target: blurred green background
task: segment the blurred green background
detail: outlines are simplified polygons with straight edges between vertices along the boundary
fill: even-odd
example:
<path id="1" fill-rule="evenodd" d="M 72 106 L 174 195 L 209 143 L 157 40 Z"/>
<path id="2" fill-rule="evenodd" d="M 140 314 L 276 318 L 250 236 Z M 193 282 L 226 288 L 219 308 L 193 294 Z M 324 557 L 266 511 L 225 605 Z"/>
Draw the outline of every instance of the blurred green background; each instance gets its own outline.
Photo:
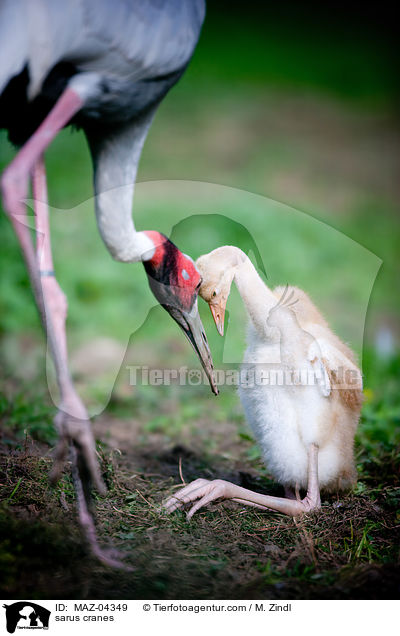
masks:
<path id="1" fill-rule="evenodd" d="M 271 202 L 261 203 L 256 197 L 231 194 L 224 204 L 216 200 L 213 219 L 178 225 L 174 237 L 181 248 L 195 257 L 221 244 L 246 242 L 248 228 L 259 246 L 270 284 L 299 283 L 309 292 L 341 336 L 351 341 L 352 333 L 362 334 L 368 287 L 377 261 L 359 260 L 354 268 L 342 243 L 331 227 L 354 240 L 383 261 L 370 299 L 365 327 L 363 361 L 372 426 L 385 441 L 392 439 L 399 420 L 397 399 L 398 363 L 399 266 L 398 161 L 399 122 L 396 113 L 398 98 L 390 19 L 366 5 L 361 15 L 339 5 L 305 9 L 292 2 L 273 8 L 249 2 L 245 12 L 239 3 L 210 3 L 203 33 L 188 71 L 161 105 L 144 148 L 137 181 L 189 180 L 221 184 L 267 197 Z M 57 276 L 69 299 L 68 333 L 74 374 L 85 398 L 100 408 L 113 380 L 114 368 L 122 363 L 128 338 L 138 328 L 153 303 L 142 266 L 114 263 L 102 243 L 95 226 L 92 201 L 91 164 L 83 133 L 65 129 L 46 152 L 50 205 L 69 212 L 52 213 L 52 236 Z M 45 344 L 19 249 L 6 217 L 1 214 L 0 353 L 6 393 L 29 392 L 34 382 L 46 397 Z M 194 365 L 194 356 L 175 324 L 157 307 L 142 328 L 134 334 L 125 362 L 154 365 Z M 138 188 L 133 212 L 137 229 L 158 229 L 168 232 L 184 215 L 212 213 L 212 200 L 199 201 L 197 185 L 182 198 L 179 189 L 170 189 L 171 197 L 161 196 L 159 187 L 148 183 Z M 222 344 L 213 328 L 207 307 L 200 308 L 217 364 L 222 358 Z M 119 381 L 118 397 L 132 414 L 137 406 L 137 395 L 124 380 Z M 1 134 L 0 169 L 8 163 L 16 152 Z M 232 349 L 243 350 L 243 329 L 229 329 Z M 166 394 L 156 387 L 145 388 L 151 409 Z M 216 417 L 237 401 L 232 390 L 220 400 Z M 208 409 L 208 388 L 193 388 L 185 395 L 204 397 L 204 409 Z M 282 205 L 273 204 L 275 199 L 324 223 L 311 223 Z M 233 293 L 230 308 L 232 319 L 239 321 L 240 303 Z M 244 227 L 223 220 L 223 215 L 234 219 Z M 356 336 L 353 344 L 360 356 L 362 351 Z M 242 210 L 245 200 L 251 207 Z"/>

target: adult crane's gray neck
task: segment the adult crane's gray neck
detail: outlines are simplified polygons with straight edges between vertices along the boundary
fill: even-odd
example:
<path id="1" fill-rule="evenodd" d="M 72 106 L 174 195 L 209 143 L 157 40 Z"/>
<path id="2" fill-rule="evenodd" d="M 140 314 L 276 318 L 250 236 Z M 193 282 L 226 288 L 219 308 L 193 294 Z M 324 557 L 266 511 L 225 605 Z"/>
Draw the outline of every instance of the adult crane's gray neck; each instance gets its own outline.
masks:
<path id="1" fill-rule="evenodd" d="M 118 261 L 131 262 L 142 260 L 143 255 L 153 248 L 151 241 L 143 232 L 136 232 L 132 216 L 132 206 L 134 187 L 138 165 L 143 145 L 154 114 L 154 109 L 135 121 L 116 127 L 103 129 L 99 132 L 86 131 L 94 166 L 95 209 L 98 227 L 103 240 L 112 256 Z"/>

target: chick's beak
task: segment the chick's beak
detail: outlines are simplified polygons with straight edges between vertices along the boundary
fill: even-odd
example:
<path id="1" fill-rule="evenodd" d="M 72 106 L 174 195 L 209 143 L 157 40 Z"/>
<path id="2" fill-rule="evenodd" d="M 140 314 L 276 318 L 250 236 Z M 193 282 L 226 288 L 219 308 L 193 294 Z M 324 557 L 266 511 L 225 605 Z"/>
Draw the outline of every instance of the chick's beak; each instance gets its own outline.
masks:
<path id="1" fill-rule="evenodd" d="M 210 302 L 209 305 L 215 324 L 220 335 L 223 336 L 224 334 L 224 322 L 225 314 L 226 302 L 222 301 L 216 302 Z"/>

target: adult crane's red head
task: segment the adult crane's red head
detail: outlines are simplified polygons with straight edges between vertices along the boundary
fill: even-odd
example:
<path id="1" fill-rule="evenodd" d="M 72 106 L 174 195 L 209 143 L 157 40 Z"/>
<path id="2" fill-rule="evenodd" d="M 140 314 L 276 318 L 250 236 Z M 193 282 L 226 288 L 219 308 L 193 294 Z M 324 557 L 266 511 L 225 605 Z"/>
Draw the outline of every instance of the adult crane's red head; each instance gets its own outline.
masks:
<path id="1" fill-rule="evenodd" d="M 145 234 L 150 238 L 154 245 L 154 251 L 149 260 L 144 254 L 143 260 L 150 287 L 159 302 L 179 325 L 182 329 L 196 352 L 199 358 L 210 383 L 212 391 L 217 395 L 218 391 L 213 375 L 213 363 L 206 335 L 198 311 L 197 298 L 201 283 L 201 277 L 192 259 L 183 253 L 164 235 L 155 231 L 146 231 Z"/>

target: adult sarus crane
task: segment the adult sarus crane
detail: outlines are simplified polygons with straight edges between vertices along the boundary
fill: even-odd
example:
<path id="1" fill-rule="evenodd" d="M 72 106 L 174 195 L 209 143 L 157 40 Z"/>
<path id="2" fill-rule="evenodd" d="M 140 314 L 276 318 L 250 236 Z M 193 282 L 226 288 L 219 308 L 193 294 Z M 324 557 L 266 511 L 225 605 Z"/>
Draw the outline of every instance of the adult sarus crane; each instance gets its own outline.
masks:
<path id="1" fill-rule="evenodd" d="M 49 228 L 46 182 L 43 153 L 60 130 L 71 123 L 83 129 L 88 141 L 94 165 L 95 209 L 99 231 L 111 255 L 117 260 L 129 263 L 143 261 L 152 291 L 158 300 L 182 328 L 194 347 L 210 380 L 213 391 L 218 392 L 212 378 L 212 359 L 197 307 L 197 296 L 201 280 L 194 263 L 164 236 L 156 231 L 136 231 L 131 214 L 134 183 L 142 147 L 154 114 L 161 100 L 183 73 L 191 57 L 198 39 L 205 12 L 205 0 L 36 0 L 0 0 L 0 126 L 8 130 L 10 140 L 22 148 L 4 172 L 1 182 L 4 206 L 20 243 L 54 360 L 60 394 L 60 403 L 55 422 L 60 436 L 52 478 L 57 478 L 69 447 L 78 496 L 80 519 L 94 550 L 98 551 L 92 519 L 87 506 L 91 481 L 102 492 L 104 488 L 95 454 L 95 447 L 87 412 L 73 385 L 68 368 L 65 326 L 67 301 L 54 275 Z M 36 250 L 31 240 L 25 206 L 30 177 L 35 204 Z"/>

